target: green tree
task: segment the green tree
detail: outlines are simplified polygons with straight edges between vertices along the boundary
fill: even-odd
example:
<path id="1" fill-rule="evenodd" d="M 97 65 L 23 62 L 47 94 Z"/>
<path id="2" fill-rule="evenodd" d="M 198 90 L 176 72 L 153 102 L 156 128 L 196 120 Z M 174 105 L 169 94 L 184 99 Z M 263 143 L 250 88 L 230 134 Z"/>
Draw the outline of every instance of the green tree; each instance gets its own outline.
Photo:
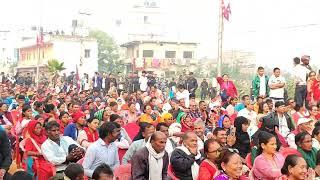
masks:
<path id="1" fill-rule="evenodd" d="M 119 61 L 119 49 L 112 37 L 111 37 L 106 33 L 102 31 L 98 30 L 93 30 L 95 31 L 90 31 L 89 36 L 89 37 L 94 38 L 97 40 L 98 44 L 98 71 L 101 72 L 109 72 L 113 73 L 122 72 L 124 68 L 124 67 Z"/>
<path id="2" fill-rule="evenodd" d="M 60 62 L 60 61 L 56 59 L 51 59 L 53 60 L 49 60 L 47 64 L 47 65 L 49 72 L 50 72 L 55 75 L 62 71 L 66 69 L 64 66 L 64 62 Z"/>

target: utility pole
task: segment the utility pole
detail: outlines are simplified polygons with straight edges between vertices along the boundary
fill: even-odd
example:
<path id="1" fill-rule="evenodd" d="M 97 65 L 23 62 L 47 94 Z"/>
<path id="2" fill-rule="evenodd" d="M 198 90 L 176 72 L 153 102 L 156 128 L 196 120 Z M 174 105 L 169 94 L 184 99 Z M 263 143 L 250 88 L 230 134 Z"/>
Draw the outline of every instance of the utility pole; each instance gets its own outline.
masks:
<path id="1" fill-rule="evenodd" d="M 218 1 L 219 5 L 219 14 L 218 19 L 219 17 L 218 34 L 218 55 L 217 72 L 218 76 L 221 76 L 222 66 L 223 46 L 223 37 L 224 25 L 223 14 L 222 10 L 223 0 L 220 0 Z"/>

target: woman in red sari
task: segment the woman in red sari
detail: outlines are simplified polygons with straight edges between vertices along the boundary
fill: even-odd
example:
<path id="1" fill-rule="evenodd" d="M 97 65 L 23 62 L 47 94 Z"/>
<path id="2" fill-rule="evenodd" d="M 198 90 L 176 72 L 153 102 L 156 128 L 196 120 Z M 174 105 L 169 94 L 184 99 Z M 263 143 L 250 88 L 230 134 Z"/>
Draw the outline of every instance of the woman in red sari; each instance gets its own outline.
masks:
<path id="1" fill-rule="evenodd" d="M 309 103 L 309 106 L 316 105 L 320 100 L 320 82 L 319 73 L 317 78 L 316 73 L 317 72 L 312 71 L 309 73 L 309 77 L 307 85 L 307 90 L 308 94 L 307 95 L 307 99 Z"/>
<path id="2" fill-rule="evenodd" d="M 53 172 L 54 166 L 45 160 L 41 152 L 40 148 L 42 144 L 47 138 L 44 133 L 41 123 L 35 120 L 31 120 L 27 126 L 28 132 L 27 136 L 30 136 L 26 139 L 25 146 L 25 155 L 28 157 L 25 159 L 28 168 L 27 171 L 30 174 L 36 176 L 38 180 L 46 180 L 53 176 Z"/>

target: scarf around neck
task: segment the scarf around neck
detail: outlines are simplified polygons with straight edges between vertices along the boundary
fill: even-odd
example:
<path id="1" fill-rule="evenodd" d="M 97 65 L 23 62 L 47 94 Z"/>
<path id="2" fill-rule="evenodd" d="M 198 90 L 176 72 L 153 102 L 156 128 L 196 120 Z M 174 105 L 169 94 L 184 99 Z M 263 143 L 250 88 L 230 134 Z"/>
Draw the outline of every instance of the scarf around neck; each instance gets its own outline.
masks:
<path id="1" fill-rule="evenodd" d="M 304 151 L 301 147 L 298 146 L 297 149 L 302 155 L 305 160 L 306 160 L 308 167 L 315 169 L 314 168 L 316 167 L 316 163 L 317 151 L 315 148 L 311 148 L 313 149 L 309 152 Z"/>
<path id="2" fill-rule="evenodd" d="M 155 151 L 150 142 L 150 138 L 146 145 L 145 145 L 149 153 L 148 157 L 149 167 L 149 180 L 162 180 L 162 176 L 163 162 L 163 156 L 165 155 L 165 151 L 158 153 Z"/>
<path id="3" fill-rule="evenodd" d="M 89 128 L 90 127 L 86 127 L 82 129 L 86 132 L 86 133 L 88 140 L 87 138 L 88 142 L 94 142 L 98 140 L 99 139 L 99 135 L 97 129 L 95 132 L 91 132 Z"/>

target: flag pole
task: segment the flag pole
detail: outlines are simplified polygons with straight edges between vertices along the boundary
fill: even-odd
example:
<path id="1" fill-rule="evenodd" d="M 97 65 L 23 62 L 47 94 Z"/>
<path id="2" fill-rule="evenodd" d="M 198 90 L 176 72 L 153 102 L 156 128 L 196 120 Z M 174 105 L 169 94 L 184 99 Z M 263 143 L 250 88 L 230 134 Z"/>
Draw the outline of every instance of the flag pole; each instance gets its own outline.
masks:
<path id="1" fill-rule="evenodd" d="M 223 47 L 223 30 L 224 30 L 223 26 L 224 24 L 223 19 L 223 15 L 222 10 L 223 0 L 219 0 L 218 3 L 219 1 L 219 14 L 218 18 L 219 17 L 218 34 L 218 54 L 217 71 L 217 75 L 220 76 L 221 76 L 222 66 L 222 55 L 223 49 L 222 51 Z"/>

